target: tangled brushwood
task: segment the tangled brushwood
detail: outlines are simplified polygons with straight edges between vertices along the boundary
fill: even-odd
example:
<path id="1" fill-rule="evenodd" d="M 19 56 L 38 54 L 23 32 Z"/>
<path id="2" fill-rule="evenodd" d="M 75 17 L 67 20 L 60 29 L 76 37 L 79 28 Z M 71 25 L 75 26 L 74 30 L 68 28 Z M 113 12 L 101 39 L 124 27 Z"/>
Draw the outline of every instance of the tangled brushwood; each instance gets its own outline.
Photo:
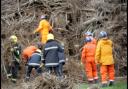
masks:
<path id="1" fill-rule="evenodd" d="M 65 53 L 69 60 L 76 60 L 76 61 L 80 60 L 82 43 L 81 42 L 83 39 L 83 33 L 87 31 L 89 31 L 93 32 L 95 37 L 98 38 L 98 33 L 102 30 L 106 31 L 109 35 L 110 39 L 112 39 L 114 48 L 113 52 L 115 61 L 116 76 L 122 76 L 127 75 L 127 42 L 127 0 L 2 0 L 1 3 L 1 51 L 1 72 L 2 72 L 1 76 L 3 82 L 6 78 L 6 67 L 8 66 L 11 56 L 11 54 L 9 48 L 10 44 L 8 39 L 12 34 L 16 34 L 22 46 L 22 48 L 24 48 L 30 44 L 32 43 L 39 42 L 40 37 L 39 37 L 38 33 L 37 35 L 33 35 L 32 33 L 38 26 L 39 21 L 42 14 L 47 14 L 49 21 L 53 27 L 54 31 L 53 32 L 57 40 L 65 44 Z M 75 78 L 75 73 L 73 76 L 73 71 L 77 71 L 77 73 L 80 73 L 80 69 L 75 67 L 79 65 L 79 62 L 77 62 L 74 67 L 76 69 L 71 68 L 74 66 L 68 64 L 64 68 L 68 70 L 66 74 L 72 78 L 78 80 Z M 68 84 L 64 86 L 68 86 L 69 87 L 63 88 L 55 88 L 58 89 L 71 89 Z M 42 84 L 40 87 L 50 83 L 51 82 Z M 37 89 L 42 89 L 40 88 L 34 88 Z"/>

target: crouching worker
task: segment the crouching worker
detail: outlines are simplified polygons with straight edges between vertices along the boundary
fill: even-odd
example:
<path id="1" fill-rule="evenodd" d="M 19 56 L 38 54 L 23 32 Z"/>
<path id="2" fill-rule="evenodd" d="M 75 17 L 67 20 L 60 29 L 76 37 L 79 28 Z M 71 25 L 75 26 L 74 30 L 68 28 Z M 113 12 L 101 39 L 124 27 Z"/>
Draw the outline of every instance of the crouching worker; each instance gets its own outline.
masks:
<path id="1" fill-rule="evenodd" d="M 33 53 L 38 49 L 35 45 L 32 45 L 27 47 L 23 50 L 22 55 L 22 61 L 24 62 L 25 66 L 25 77 L 26 79 L 26 75 L 28 68 L 28 64 L 27 66 L 28 61 Z"/>
<path id="2" fill-rule="evenodd" d="M 29 59 L 34 52 L 38 49 L 36 46 L 32 45 L 27 47 L 23 50 L 22 55 L 22 61 L 26 64 Z"/>
<path id="3" fill-rule="evenodd" d="M 48 37 L 48 40 L 44 48 L 43 57 L 45 61 L 46 72 L 51 73 L 52 72 L 52 68 L 53 69 L 57 77 L 61 77 L 62 76 L 59 72 L 59 61 L 58 52 L 63 52 L 63 50 L 57 42 L 57 41 L 54 40 L 54 38 L 53 34 L 48 34 L 47 39 Z"/>
<path id="4" fill-rule="evenodd" d="M 28 65 L 26 76 L 26 80 L 28 81 L 30 77 L 31 72 L 33 68 L 36 70 L 37 74 L 41 74 L 42 72 L 42 70 L 41 69 L 43 60 L 42 59 L 41 51 L 42 50 L 38 49 L 33 53 L 32 54 L 29 60 L 28 61 L 27 65 Z"/>
<path id="5" fill-rule="evenodd" d="M 59 71 L 61 76 L 62 74 L 62 79 L 64 77 L 63 74 L 63 66 L 65 63 L 65 56 L 64 51 L 64 47 L 62 47 L 63 51 L 64 52 L 58 52 L 59 60 Z"/>
<path id="6" fill-rule="evenodd" d="M 96 84 L 98 82 L 97 67 L 95 61 L 95 55 L 96 45 L 91 42 L 91 38 L 90 37 L 86 37 L 86 43 L 83 48 L 82 53 L 82 60 L 81 58 L 83 65 L 84 63 L 85 70 L 87 77 L 89 83 L 91 84 L 95 82 Z"/>
<path id="7" fill-rule="evenodd" d="M 21 46 L 19 45 L 17 37 L 14 35 L 13 34 L 10 38 L 11 42 L 11 49 L 12 57 L 11 64 L 10 64 L 8 69 L 8 73 L 7 77 L 12 78 L 11 80 L 13 80 L 11 81 L 15 83 L 17 78 L 17 77 L 20 65 L 20 58 L 21 50 Z"/>

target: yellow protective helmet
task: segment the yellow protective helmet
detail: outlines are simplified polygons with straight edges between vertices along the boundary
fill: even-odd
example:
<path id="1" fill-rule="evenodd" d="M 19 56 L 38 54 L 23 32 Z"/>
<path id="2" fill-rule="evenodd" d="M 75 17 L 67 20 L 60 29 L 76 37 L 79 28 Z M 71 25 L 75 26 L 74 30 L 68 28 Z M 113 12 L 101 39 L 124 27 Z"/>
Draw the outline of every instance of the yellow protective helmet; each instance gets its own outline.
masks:
<path id="1" fill-rule="evenodd" d="M 47 40 L 52 40 L 50 39 L 54 40 L 54 35 L 50 33 L 50 34 L 47 35 Z"/>
<path id="2" fill-rule="evenodd" d="M 16 43 L 18 39 L 17 38 L 15 35 L 14 35 L 10 36 L 11 43 L 12 42 Z"/>

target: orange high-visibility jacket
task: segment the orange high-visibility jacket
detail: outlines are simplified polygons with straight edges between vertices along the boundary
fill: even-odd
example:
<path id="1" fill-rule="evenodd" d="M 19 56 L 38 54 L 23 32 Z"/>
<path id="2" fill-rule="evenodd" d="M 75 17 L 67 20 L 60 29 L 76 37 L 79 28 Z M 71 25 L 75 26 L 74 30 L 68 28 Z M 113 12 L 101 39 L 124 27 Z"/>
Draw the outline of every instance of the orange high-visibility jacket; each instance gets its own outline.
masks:
<path id="1" fill-rule="evenodd" d="M 87 61 L 94 61 L 95 60 L 95 56 L 96 44 L 91 43 L 93 42 L 88 42 L 88 43 L 84 45 L 82 52 L 82 62 L 85 63 Z"/>
<path id="2" fill-rule="evenodd" d="M 99 39 L 96 50 L 95 58 L 97 62 L 103 65 L 109 65 L 114 64 L 113 56 L 112 49 L 112 41 L 108 39 L 101 39 L 100 41 Z"/>
<path id="3" fill-rule="evenodd" d="M 41 36 L 41 42 L 45 44 L 47 41 L 47 36 L 50 30 L 51 32 L 52 28 L 50 24 L 47 20 L 44 19 L 40 21 L 38 28 L 33 32 L 36 32 L 34 33 L 39 32 Z"/>
<path id="4" fill-rule="evenodd" d="M 22 53 L 22 58 L 25 62 L 26 61 L 31 57 L 32 53 L 34 53 L 37 49 L 38 48 L 34 46 L 30 46 L 26 48 L 25 48 Z"/>

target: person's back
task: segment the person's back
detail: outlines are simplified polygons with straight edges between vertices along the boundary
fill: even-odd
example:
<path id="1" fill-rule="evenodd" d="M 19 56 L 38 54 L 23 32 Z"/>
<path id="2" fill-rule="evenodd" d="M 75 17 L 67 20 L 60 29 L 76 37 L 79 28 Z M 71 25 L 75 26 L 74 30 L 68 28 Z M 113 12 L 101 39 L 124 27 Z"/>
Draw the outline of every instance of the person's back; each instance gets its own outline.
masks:
<path id="1" fill-rule="evenodd" d="M 82 59 L 81 59 L 84 65 L 85 70 L 87 77 L 89 83 L 93 83 L 93 80 L 96 84 L 98 82 L 97 67 L 96 68 L 95 57 L 95 53 L 96 45 L 91 42 L 93 40 L 89 37 L 86 37 L 86 42 L 87 42 L 84 46 L 82 52 Z"/>
<path id="2" fill-rule="evenodd" d="M 112 51 L 112 41 L 109 39 L 103 39 L 99 40 L 97 47 L 98 49 L 100 45 L 100 50 L 101 50 L 100 54 L 100 58 L 99 62 L 103 65 L 109 65 L 114 63 Z M 95 55 L 99 57 L 99 55 L 97 54 Z"/>
<path id="3" fill-rule="evenodd" d="M 55 72 L 58 77 L 62 76 L 61 75 L 59 71 L 59 61 L 58 52 L 63 52 L 63 50 L 57 42 L 57 41 L 54 40 L 54 35 L 52 34 L 48 34 L 48 40 L 46 44 L 45 45 L 43 55 L 44 60 L 45 58 L 45 63 L 46 71 L 49 72 L 50 71 L 51 73 L 51 69 L 54 69 Z"/>
<path id="4" fill-rule="evenodd" d="M 34 51 L 37 50 L 37 47 L 33 46 L 29 46 L 23 50 L 22 57 L 24 61 L 29 61 L 27 60 L 31 57 L 32 53 L 36 52 Z"/>
<path id="5" fill-rule="evenodd" d="M 35 52 L 33 52 L 27 63 L 26 71 L 27 69 L 26 76 L 26 81 L 28 81 L 30 77 L 30 75 L 32 71 L 32 69 L 35 69 L 36 70 L 38 74 L 42 72 L 40 65 L 42 64 L 42 58 L 41 51 L 42 50 L 39 49 L 35 50 Z"/>
<path id="6" fill-rule="evenodd" d="M 50 40 L 46 43 L 45 47 L 44 51 L 45 49 L 44 54 L 44 59 L 47 59 L 45 60 L 46 64 L 45 65 L 47 66 L 51 66 L 49 65 L 54 66 L 55 64 L 55 66 L 59 64 L 58 61 L 59 63 L 58 52 L 58 45 L 56 41 L 54 40 Z M 52 64 L 54 65 L 51 65 Z"/>
<path id="7" fill-rule="evenodd" d="M 32 54 L 29 60 L 28 61 L 28 65 L 38 65 L 38 67 L 41 63 L 41 58 L 42 60 L 41 56 L 42 58 L 41 52 L 36 51 L 33 53 Z M 39 50 L 39 49 L 38 48 L 38 50 Z"/>
<path id="8" fill-rule="evenodd" d="M 114 84 L 115 74 L 114 63 L 112 49 L 112 41 L 108 39 L 108 36 L 106 32 L 105 31 L 101 31 L 99 35 L 101 39 L 99 40 L 97 45 L 96 50 L 95 58 L 96 62 L 100 64 L 100 71 L 101 75 L 102 87 L 106 87 L 107 86 L 107 82 L 108 82 L 107 78 L 108 76 L 109 82 L 109 86 L 112 86 Z"/>
<path id="9" fill-rule="evenodd" d="M 93 61 L 94 61 L 95 55 L 96 45 L 91 42 L 87 42 L 89 43 L 85 44 L 84 48 L 85 52 L 85 59 L 89 61 Z M 91 59 L 92 60 L 90 60 L 90 59 Z"/>
<path id="10" fill-rule="evenodd" d="M 49 23 L 46 19 L 44 19 L 40 21 L 41 26 L 43 30 L 48 31 L 52 28 L 51 27 Z"/>
<path id="11" fill-rule="evenodd" d="M 51 30 L 52 32 L 52 27 L 48 21 L 46 20 L 46 16 L 41 16 L 41 20 L 42 19 L 39 24 L 38 28 L 34 31 L 34 33 L 39 32 L 40 32 L 41 36 L 41 41 L 44 45 L 47 41 L 47 35 L 48 35 Z"/>

